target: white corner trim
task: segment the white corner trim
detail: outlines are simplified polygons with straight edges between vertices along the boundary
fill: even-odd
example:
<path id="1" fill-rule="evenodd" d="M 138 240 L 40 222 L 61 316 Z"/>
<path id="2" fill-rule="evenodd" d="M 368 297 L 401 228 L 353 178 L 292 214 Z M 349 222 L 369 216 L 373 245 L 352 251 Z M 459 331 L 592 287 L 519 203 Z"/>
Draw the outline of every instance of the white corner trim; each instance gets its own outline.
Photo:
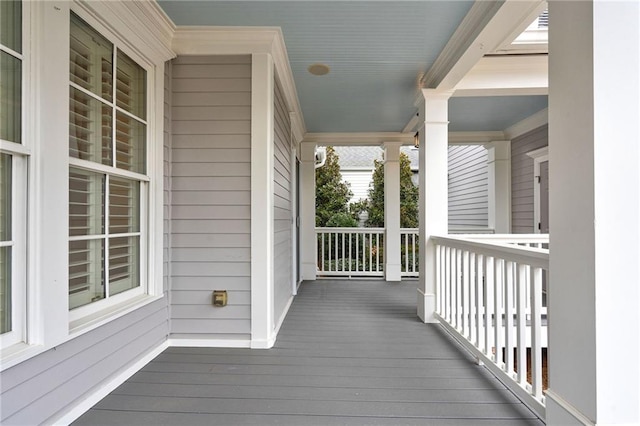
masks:
<path id="1" fill-rule="evenodd" d="M 223 348 L 250 348 L 250 340 L 221 339 L 180 339 L 170 338 L 168 341 L 168 347 L 200 347 Z"/>
<path id="2" fill-rule="evenodd" d="M 236 55 L 266 53 L 271 55 L 273 59 L 277 77 L 282 87 L 287 106 L 291 115 L 293 135 L 296 142 L 300 142 L 306 132 L 306 128 L 284 40 L 281 29 L 277 27 L 242 27 L 180 26 L 175 28 L 175 33 L 172 44 L 173 51 L 178 55 Z"/>
<path id="3" fill-rule="evenodd" d="M 511 140 L 526 133 L 530 131 L 538 128 L 548 123 L 548 108 L 539 111 L 504 130 L 504 134 L 505 138 Z"/>
<path id="4" fill-rule="evenodd" d="M 545 394 L 547 399 L 547 405 L 550 400 L 567 413 L 576 419 L 577 421 L 586 426 L 594 426 L 597 424 L 591 420 L 583 414 L 576 408 L 557 394 L 552 390 L 547 390 Z M 547 408 L 547 412 L 549 411 Z"/>
<path id="5" fill-rule="evenodd" d="M 169 347 L 168 341 L 164 341 L 126 369 L 101 386 L 93 392 L 89 394 L 69 410 L 64 412 L 60 417 L 51 419 L 45 423 L 49 424 L 64 425 L 70 424 L 77 419 L 83 414 L 130 378 Z"/>

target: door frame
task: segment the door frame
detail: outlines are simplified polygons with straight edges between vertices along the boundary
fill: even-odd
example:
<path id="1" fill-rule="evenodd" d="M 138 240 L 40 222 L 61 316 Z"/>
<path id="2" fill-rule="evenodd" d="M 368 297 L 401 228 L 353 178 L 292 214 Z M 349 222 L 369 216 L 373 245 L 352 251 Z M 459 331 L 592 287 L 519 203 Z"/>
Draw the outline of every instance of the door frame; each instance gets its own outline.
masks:
<path id="1" fill-rule="evenodd" d="M 540 175 L 540 164 L 549 160 L 548 153 L 548 146 L 529 152 L 525 154 L 534 160 L 534 171 L 533 175 L 534 189 L 534 220 L 533 225 L 534 233 L 539 233 L 541 232 L 538 225 L 541 221 L 541 207 L 540 198 L 541 194 Z"/>

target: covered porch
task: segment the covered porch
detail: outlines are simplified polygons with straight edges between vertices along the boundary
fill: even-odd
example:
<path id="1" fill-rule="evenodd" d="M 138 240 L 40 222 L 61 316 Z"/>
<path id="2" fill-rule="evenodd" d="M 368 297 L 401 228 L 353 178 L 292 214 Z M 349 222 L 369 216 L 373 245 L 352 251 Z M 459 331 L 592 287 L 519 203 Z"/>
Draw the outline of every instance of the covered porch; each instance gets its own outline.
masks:
<path id="1" fill-rule="evenodd" d="M 319 280 L 303 282 L 272 349 L 258 351 L 224 348 L 169 348 L 76 421 L 75 425 L 148 425 L 167 424 L 200 425 L 224 424 L 351 425 L 537 425 L 544 424 L 527 407 L 439 325 L 421 323 L 415 316 L 415 281 L 389 282 L 374 280 Z"/>

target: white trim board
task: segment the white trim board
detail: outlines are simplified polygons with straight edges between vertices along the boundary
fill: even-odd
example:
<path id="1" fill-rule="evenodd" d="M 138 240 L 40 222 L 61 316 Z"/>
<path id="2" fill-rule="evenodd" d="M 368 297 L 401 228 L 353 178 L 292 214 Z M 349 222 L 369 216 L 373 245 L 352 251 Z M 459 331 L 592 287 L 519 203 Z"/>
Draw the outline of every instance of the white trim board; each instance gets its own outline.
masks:
<path id="1" fill-rule="evenodd" d="M 69 424 L 76 420 L 104 398 L 110 393 L 120 386 L 170 346 L 166 340 L 156 347 L 152 349 L 144 356 L 107 382 L 106 384 L 100 385 L 98 389 L 88 395 L 63 414 L 52 419 L 50 424 L 63 425 Z"/>
<path id="2" fill-rule="evenodd" d="M 524 134 L 530 131 L 538 128 L 544 125 L 548 124 L 548 108 L 545 108 L 516 123 L 504 130 L 505 139 L 511 140 Z"/>

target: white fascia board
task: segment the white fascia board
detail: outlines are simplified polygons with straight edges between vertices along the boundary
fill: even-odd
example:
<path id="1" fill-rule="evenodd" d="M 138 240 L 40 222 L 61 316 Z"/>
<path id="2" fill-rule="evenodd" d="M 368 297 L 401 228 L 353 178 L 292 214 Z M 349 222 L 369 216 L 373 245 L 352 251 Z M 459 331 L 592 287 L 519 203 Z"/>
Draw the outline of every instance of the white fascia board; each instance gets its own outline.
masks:
<path id="1" fill-rule="evenodd" d="M 448 137 L 448 141 L 449 145 L 467 145 L 486 144 L 490 142 L 504 140 L 505 136 L 502 131 L 479 131 L 475 132 L 471 131 L 460 131 L 456 132 L 449 132 Z"/>
<path id="2" fill-rule="evenodd" d="M 458 97 L 463 96 L 542 95 L 548 94 L 548 55 L 510 55 L 508 56 L 493 56 L 483 57 L 456 86 L 454 96 Z"/>
<path id="3" fill-rule="evenodd" d="M 466 16 L 432 66 L 421 80 L 422 87 L 446 90 L 453 89 L 483 56 L 493 51 L 506 42 L 511 43 L 531 22 L 531 16 L 542 7 L 544 1 L 526 1 L 508 0 L 502 3 L 496 2 L 475 2 Z"/>
<path id="4" fill-rule="evenodd" d="M 306 132 L 306 128 L 284 40 L 280 27 L 243 27 L 179 26 L 175 30 L 172 46 L 174 52 L 178 55 L 235 55 L 268 53 L 273 57 L 276 73 L 283 90 L 285 99 L 292 121 L 292 130 L 294 139 L 297 143 L 302 140 Z"/>
<path id="5" fill-rule="evenodd" d="M 319 146 L 380 146 L 385 142 L 400 142 L 404 145 L 414 145 L 414 133 L 386 132 L 361 133 L 355 132 L 353 133 L 307 133 L 302 142 L 309 143 L 313 143 Z"/>
<path id="6" fill-rule="evenodd" d="M 94 18 L 106 26 L 112 28 L 114 22 L 120 22 L 118 29 L 121 44 L 125 44 L 130 49 L 143 57 L 148 58 L 154 62 L 164 62 L 176 56 L 171 48 L 175 27 L 173 23 L 154 0 L 126 1 L 99 1 L 75 0 L 75 4 L 81 7 Z"/>

